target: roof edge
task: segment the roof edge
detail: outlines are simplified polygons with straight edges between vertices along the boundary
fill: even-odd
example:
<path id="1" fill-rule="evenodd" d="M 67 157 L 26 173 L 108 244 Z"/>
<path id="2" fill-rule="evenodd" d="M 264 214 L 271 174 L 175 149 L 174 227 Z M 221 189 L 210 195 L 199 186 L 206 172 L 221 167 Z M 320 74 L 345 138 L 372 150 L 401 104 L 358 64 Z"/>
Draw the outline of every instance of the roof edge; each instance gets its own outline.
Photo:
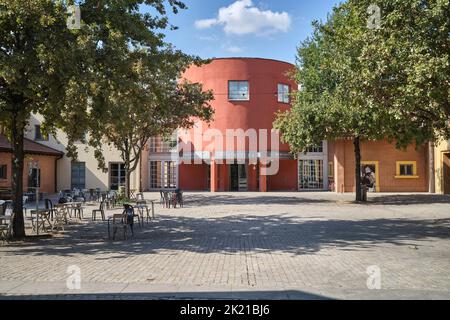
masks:
<path id="1" fill-rule="evenodd" d="M 287 64 L 293 67 L 295 67 L 295 64 L 288 62 L 276 59 L 269 58 L 251 57 L 215 57 L 211 58 L 206 58 L 206 60 L 233 60 L 231 59 L 240 60 L 259 60 L 272 61 Z"/>

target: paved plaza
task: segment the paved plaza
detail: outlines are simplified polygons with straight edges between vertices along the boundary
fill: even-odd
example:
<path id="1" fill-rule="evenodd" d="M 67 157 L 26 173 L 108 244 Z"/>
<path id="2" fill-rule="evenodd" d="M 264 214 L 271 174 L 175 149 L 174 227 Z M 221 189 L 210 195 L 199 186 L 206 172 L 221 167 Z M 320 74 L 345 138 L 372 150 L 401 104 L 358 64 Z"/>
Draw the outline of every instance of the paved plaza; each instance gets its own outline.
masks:
<path id="1" fill-rule="evenodd" d="M 92 209 L 86 209 L 83 221 L 73 220 L 65 230 L 51 237 L 31 238 L 25 241 L 0 244 L 0 293 L 3 298 L 28 297 L 43 299 L 50 298 L 77 298 L 96 299 L 101 298 L 218 299 L 222 298 L 241 299 L 375 299 L 450 298 L 450 197 L 425 194 L 371 194 L 369 204 L 359 204 L 352 202 L 354 194 L 314 193 L 185 193 L 185 208 L 165 209 L 159 203 L 155 205 L 156 219 L 141 227 L 135 226 L 135 238 L 127 240 L 108 240 L 106 222 L 90 220 Z M 68 288 L 66 282 L 74 267 L 81 272 L 80 289 Z M 370 289 L 374 275 L 367 270 L 379 270 L 381 289 Z M 159 199 L 159 194 L 146 192 L 145 199 Z M 107 210 L 107 215 L 121 211 Z"/>

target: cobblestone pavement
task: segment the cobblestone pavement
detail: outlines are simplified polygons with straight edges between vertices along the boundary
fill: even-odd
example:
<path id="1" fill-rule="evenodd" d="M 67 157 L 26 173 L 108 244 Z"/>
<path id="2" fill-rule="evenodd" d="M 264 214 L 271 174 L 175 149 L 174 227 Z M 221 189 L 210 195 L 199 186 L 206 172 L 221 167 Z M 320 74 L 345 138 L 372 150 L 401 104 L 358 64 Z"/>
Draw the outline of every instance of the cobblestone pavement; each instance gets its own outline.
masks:
<path id="1" fill-rule="evenodd" d="M 90 208 L 85 210 L 85 220 L 73 221 L 65 230 L 50 238 L 46 237 L 19 242 L 13 242 L 0 246 L 0 293 L 3 297 L 25 295 L 40 295 L 33 298 L 57 297 L 112 298 L 264 298 L 272 299 L 297 298 L 450 298 L 450 197 L 424 194 L 373 194 L 368 204 L 353 204 L 351 194 L 341 195 L 330 193 L 185 193 L 185 208 L 165 209 L 156 203 L 156 219 L 140 228 L 136 226 L 134 239 L 112 241 L 107 239 L 107 222 L 90 220 Z M 81 290 L 67 290 L 66 281 L 70 275 L 67 271 L 72 264 L 81 270 Z M 381 290 L 368 290 L 368 266 L 379 266 L 381 274 Z M 158 199 L 159 195 L 146 192 L 145 199 Z M 109 210 L 108 215 L 120 210 Z"/>

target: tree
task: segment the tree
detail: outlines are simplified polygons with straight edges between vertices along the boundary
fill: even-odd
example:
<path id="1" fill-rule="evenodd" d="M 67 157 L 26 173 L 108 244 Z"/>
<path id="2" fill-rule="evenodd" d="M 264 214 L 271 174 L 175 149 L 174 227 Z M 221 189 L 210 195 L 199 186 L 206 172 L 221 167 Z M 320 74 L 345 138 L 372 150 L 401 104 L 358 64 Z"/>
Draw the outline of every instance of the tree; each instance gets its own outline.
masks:
<path id="1" fill-rule="evenodd" d="M 211 92 L 203 92 L 201 85 L 189 83 L 185 81 L 177 82 L 184 70 L 193 63 L 197 65 L 205 62 L 197 58 L 186 55 L 180 52 L 169 49 L 156 54 L 143 50 L 132 51 L 127 54 L 123 62 L 127 67 L 126 81 L 113 81 L 113 89 L 107 100 L 102 102 L 107 106 L 106 110 L 92 134 L 95 140 L 103 139 L 120 151 L 125 170 L 125 197 L 130 198 L 130 175 L 138 166 L 142 152 L 150 138 L 157 135 L 167 136 L 180 127 L 188 128 L 193 126 L 195 119 L 210 121 L 214 110 L 207 104 L 213 97 Z M 100 164 L 104 163 L 100 144 L 96 154 Z"/>
<path id="2" fill-rule="evenodd" d="M 16 238 L 25 236 L 22 202 L 24 153 L 23 148 L 24 132 L 31 114 L 38 113 L 44 117 L 43 128 L 46 133 L 55 133 L 56 129 L 61 129 L 66 132 L 69 142 L 67 149 L 68 156 L 76 157 L 75 141 L 81 139 L 91 123 L 92 115 L 101 115 L 105 110 L 105 105 L 101 103 L 109 92 L 109 78 L 113 75 L 118 78 L 123 69 L 117 68 L 117 63 L 130 45 L 145 47 L 154 52 L 158 52 L 166 47 L 161 33 L 157 31 L 169 27 L 166 12 L 166 0 L 129 0 L 109 2 L 96 0 L 85 0 L 80 4 L 82 20 L 80 29 L 68 29 L 67 24 L 67 6 L 74 1 L 34 0 L 0 0 L 0 125 L 4 127 L 13 146 L 12 165 L 12 184 L 15 216 L 14 225 L 14 234 Z M 168 5 L 174 13 L 186 7 L 182 2 L 175 0 L 167 0 Z M 153 7 L 152 14 L 141 14 L 138 7 L 143 4 Z M 90 144 L 97 145 L 101 142 L 91 139 Z"/>
<path id="3" fill-rule="evenodd" d="M 293 109 L 278 115 L 274 125 L 281 131 L 284 141 L 289 143 L 293 152 L 301 152 L 323 140 L 352 139 L 354 143 L 356 200 L 362 200 L 360 185 L 360 141 L 386 139 L 396 142 L 398 149 L 414 142 L 418 145 L 449 135 L 449 129 L 445 124 L 448 117 L 448 44 L 445 40 L 448 34 L 448 20 L 446 16 L 449 1 L 394 1 L 382 0 L 374 2 L 381 8 L 380 25 L 369 29 L 368 22 L 372 1 L 349 0 L 335 8 L 325 23 L 315 22 L 313 35 L 298 47 L 298 69 L 294 77 L 301 85 L 302 90 L 296 93 Z M 435 40 L 427 39 L 432 33 Z"/>

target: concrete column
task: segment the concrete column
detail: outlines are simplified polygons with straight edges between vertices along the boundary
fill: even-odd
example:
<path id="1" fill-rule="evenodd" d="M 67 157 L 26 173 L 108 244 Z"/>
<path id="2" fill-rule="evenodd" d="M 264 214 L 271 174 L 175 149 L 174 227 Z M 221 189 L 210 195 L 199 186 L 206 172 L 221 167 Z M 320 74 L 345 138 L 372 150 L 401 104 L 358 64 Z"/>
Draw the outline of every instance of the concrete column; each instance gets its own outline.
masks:
<path id="1" fill-rule="evenodd" d="M 345 158 L 345 141 L 343 140 L 337 140 L 336 142 L 335 140 L 334 157 L 334 173 L 335 185 L 335 189 L 337 193 L 341 193 L 345 192 L 345 176 L 344 172 Z"/>
<path id="2" fill-rule="evenodd" d="M 211 192 L 216 192 L 218 191 L 219 173 L 219 167 L 216 163 L 215 161 L 211 161 L 211 166 L 210 164 L 211 172 L 210 182 L 211 184 Z"/>
<path id="3" fill-rule="evenodd" d="M 259 191 L 262 192 L 267 192 L 267 176 L 262 174 L 262 168 L 264 168 L 264 164 L 260 163 L 259 164 L 260 168 L 259 187 Z"/>

